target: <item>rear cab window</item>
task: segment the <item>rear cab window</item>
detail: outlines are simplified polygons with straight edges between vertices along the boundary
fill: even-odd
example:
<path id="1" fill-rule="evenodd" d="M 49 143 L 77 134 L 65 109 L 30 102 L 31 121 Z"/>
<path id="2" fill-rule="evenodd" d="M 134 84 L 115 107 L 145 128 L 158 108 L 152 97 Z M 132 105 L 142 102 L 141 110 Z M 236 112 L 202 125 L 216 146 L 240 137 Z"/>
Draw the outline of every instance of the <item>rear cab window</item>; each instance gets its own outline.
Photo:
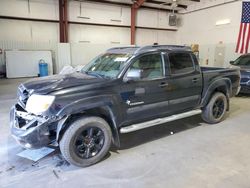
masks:
<path id="1" fill-rule="evenodd" d="M 193 60 L 190 53 L 180 52 L 173 52 L 166 54 L 165 59 L 169 64 L 169 73 L 172 75 L 187 74 L 192 72 L 195 71 L 195 68 Z"/>

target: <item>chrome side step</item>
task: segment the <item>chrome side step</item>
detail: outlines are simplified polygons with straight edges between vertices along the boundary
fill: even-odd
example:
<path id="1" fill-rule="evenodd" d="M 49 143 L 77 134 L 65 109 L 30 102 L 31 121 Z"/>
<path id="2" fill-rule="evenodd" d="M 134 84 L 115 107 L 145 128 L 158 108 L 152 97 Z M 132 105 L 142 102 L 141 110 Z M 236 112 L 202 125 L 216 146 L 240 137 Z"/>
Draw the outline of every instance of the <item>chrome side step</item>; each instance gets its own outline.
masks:
<path id="1" fill-rule="evenodd" d="M 178 114 L 170 116 L 164 118 L 160 118 L 156 119 L 141 123 L 135 124 L 129 126 L 123 127 L 120 129 L 120 133 L 127 133 L 142 129 L 150 127 L 161 124 L 173 121 L 184 118 L 196 115 L 201 113 L 202 111 L 199 109 L 195 110 L 194 110 Z"/>

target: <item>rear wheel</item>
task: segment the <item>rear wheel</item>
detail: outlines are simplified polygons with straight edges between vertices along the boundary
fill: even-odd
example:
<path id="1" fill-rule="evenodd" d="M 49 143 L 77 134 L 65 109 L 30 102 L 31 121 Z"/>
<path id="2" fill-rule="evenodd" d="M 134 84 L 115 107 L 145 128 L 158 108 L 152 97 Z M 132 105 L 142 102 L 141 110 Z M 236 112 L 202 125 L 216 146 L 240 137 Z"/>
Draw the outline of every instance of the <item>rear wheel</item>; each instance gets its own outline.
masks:
<path id="1" fill-rule="evenodd" d="M 80 119 L 79 119 L 72 123 L 66 131 L 63 136 L 60 142 L 60 149 L 62 154 L 67 161 L 72 164 L 77 166 L 84 167 L 89 166 L 98 162 L 106 155 L 110 148 L 112 135 L 110 127 L 106 121 L 101 118 L 97 117 L 85 117 Z"/>
<path id="2" fill-rule="evenodd" d="M 202 115 L 202 119 L 206 122 L 212 124 L 218 123 L 224 119 L 228 105 L 227 99 L 225 95 L 224 94 L 220 92 L 216 92 L 212 97 L 207 105 L 203 110 Z"/>

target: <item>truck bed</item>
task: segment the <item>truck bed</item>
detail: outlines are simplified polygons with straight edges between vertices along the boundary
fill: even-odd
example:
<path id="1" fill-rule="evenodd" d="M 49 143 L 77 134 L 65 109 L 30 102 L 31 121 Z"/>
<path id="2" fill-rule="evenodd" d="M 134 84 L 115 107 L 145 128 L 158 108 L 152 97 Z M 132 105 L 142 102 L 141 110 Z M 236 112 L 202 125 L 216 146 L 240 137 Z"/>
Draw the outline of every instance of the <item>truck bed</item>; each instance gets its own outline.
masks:
<path id="1" fill-rule="evenodd" d="M 227 68 L 215 67 L 204 67 L 202 66 L 200 67 L 202 72 L 211 72 L 209 71 L 215 72 L 213 71 L 221 72 L 222 70 L 222 72 L 226 71 L 235 70 L 231 68 Z"/>
<path id="2" fill-rule="evenodd" d="M 231 81 L 232 81 L 232 86 L 234 90 L 238 87 L 239 77 L 239 71 L 241 71 L 237 68 L 229 68 L 211 67 L 200 67 L 202 73 L 203 79 L 203 91 L 202 95 L 206 94 L 203 92 L 207 91 L 210 84 L 216 80 L 227 78 Z M 234 93 L 231 94 L 234 95 Z"/>

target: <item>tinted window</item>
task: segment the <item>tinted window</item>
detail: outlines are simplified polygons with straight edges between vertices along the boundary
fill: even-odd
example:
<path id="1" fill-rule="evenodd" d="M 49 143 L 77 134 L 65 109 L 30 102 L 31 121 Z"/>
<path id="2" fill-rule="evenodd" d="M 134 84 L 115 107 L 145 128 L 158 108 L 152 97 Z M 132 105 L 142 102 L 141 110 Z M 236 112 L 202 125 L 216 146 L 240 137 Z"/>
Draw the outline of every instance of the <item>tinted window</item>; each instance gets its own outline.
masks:
<path id="1" fill-rule="evenodd" d="M 137 69 L 141 70 L 141 79 L 152 79 L 159 78 L 163 77 L 163 68 L 161 59 L 161 55 L 159 54 L 148 54 L 150 55 L 146 55 L 142 56 L 135 61 L 132 65 L 130 69 Z"/>
<path id="2" fill-rule="evenodd" d="M 171 74 L 181 74 L 191 72 L 194 70 L 194 67 L 192 59 L 190 55 L 191 54 L 185 53 L 170 53 L 169 56 L 169 61 Z"/>

